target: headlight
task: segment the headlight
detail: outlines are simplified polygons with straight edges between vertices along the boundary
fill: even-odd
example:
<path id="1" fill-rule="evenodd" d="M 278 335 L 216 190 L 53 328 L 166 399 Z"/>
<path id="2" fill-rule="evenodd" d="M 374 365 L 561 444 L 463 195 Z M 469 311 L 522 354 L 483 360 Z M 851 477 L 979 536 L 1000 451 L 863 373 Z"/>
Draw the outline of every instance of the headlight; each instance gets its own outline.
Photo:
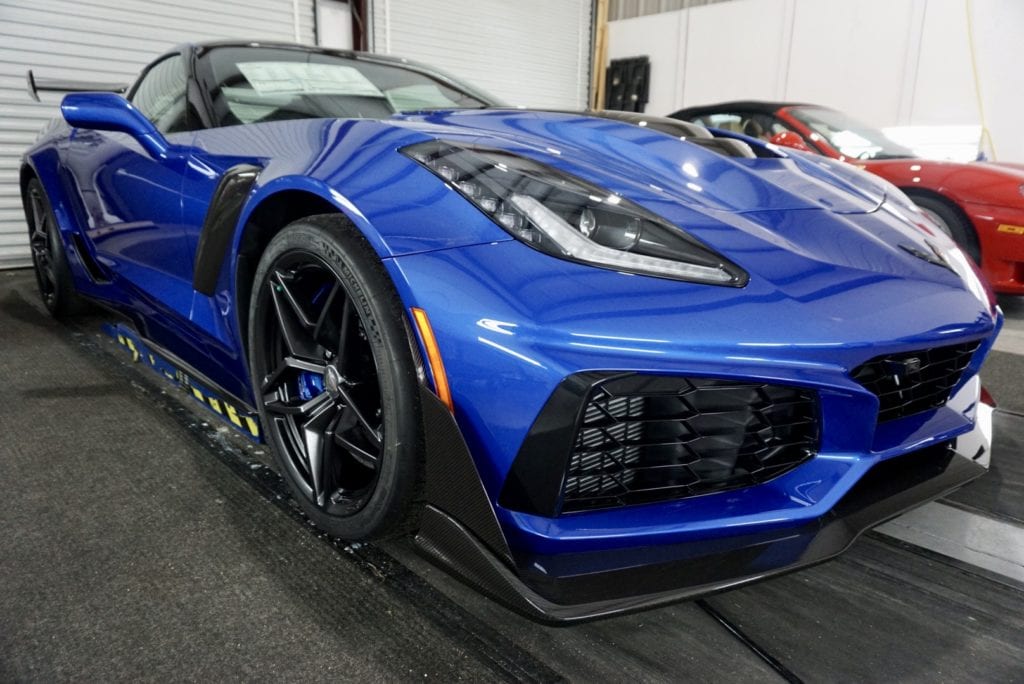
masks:
<path id="1" fill-rule="evenodd" d="M 741 287 L 749 281 L 746 272 L 689 235 L 638 205 L 580 179 L 534 161 L 499 150 L 474 147 L 460 147 L 437 140 L 402 148 L 402 152 L 434 173 L 514 237 L 533 248 L 557 257 L 626 272 L 711 284 Z"/>

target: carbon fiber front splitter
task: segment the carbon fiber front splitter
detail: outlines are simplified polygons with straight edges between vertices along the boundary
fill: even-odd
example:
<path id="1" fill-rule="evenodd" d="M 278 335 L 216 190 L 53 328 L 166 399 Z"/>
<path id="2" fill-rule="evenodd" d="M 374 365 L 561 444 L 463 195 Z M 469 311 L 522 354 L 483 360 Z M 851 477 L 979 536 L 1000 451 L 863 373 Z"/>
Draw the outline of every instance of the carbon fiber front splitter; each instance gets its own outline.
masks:
<path id="1" fill-rule="evenodd" d="M 609 552 L 561 555 L 556 558 L 514 557 L 492 525 L 487 525 L 483 537 L 476 532 L 481 516 L 467 520 L 447 508 L 445 497 L 430 497 L 416 542 L 427 558 L 503 603 L 532 618 L 547 622 L 567 623 L 638 610 L 729 589 L 825 561 L 845 551 L 862 532 L 923 503 L 940 497 L 986 472 L 991 441 L 991 408 L 981 407 L 975 429 L 950 443 L 937 445 L 877 463 L 825 516 L 795 527 L 786 527 L 756 534 L 733 536 L 641 550 L 633 549 L 621 553 L 656 560 L 637 565 L 625 561 L 614 570 L 593 569 L 607 565 Z"/>

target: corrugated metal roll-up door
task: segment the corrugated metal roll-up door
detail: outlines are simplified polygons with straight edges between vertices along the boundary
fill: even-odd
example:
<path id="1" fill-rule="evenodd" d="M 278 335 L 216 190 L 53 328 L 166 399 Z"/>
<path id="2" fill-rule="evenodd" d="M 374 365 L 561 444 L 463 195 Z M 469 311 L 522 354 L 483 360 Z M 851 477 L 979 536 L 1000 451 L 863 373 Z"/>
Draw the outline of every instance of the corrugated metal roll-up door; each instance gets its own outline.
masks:
<path id="1" fill-rule="evenodd" d="M 583 109 L 587 106 L 590 74 L 592 0 L 386 0 L 373 0 L 371 19 L 374 52 L 392 54 L 432 64 L 489 92 L 512 105 L 572 109 Z"/>
<path id="2" fill-rule="evenodd" d="M 19 192 L 19 159 L 48 119 L 56 115 L 60 93 L 39 93 L 43 103 L 32 102 L 26 91 L 26 71 L 31 68 L 37 77 L 70 79 L 100 82 L 130 82 L 144 65 L 173 46 L 185 42 L 230 38 L 314 42 L 313 0 L 177 0 L 171 4 L 153 0 L 0 0 L 0 269 L 30 264 L 27 232 Z"/>

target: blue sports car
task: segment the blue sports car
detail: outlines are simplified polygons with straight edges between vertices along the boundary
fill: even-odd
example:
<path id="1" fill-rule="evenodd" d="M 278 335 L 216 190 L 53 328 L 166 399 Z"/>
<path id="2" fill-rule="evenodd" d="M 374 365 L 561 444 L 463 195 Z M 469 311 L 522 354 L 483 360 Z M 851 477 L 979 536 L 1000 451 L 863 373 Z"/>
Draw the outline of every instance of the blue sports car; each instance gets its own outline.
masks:
<path id="1" fill-rule="evenodd" d="M 53 316 L 68 316 L 88 299 L 114 312 L 118 339 L 252 438 L 267 442 L 298 503 L 316 526 L 349 541 L 413 532 L 425 555 L 510 606 L 542 620 L 571 621 L 645 607 L 735 586 L 831 558 L 874 525 L 985 473 L 991 441 L 991 410 L 983 401 L 978 372 L 1003 321 L 973 263 L 893 186 L 844 164 L 678 121 L 625 113 L 537 111 L 512 108 L 438 71 L 403 59 L 290 45 L 221 42 L 183 46 L 153 62 L 127 91 L 68 93 L 55 120 L 24 155 L 21 182 L 40 294 Z M 30 88 L 83 89 L 30 77 Z"/>

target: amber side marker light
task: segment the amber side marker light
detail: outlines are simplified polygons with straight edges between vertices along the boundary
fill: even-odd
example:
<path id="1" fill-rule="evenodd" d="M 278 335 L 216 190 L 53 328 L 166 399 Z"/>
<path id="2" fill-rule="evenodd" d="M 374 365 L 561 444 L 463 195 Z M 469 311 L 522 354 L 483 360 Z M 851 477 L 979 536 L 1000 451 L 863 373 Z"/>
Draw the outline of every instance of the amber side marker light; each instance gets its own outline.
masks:
<path id="1" fill-rule="evenodd" d="M 435 336 L 425 311 L 419 308 L 411 307 L 411 311 L 418 333 L 427 353 L 430 369 L 434 382 L 436 395 L 450 412 L 454 413 L 453 403 L 446 373 Z"/>

